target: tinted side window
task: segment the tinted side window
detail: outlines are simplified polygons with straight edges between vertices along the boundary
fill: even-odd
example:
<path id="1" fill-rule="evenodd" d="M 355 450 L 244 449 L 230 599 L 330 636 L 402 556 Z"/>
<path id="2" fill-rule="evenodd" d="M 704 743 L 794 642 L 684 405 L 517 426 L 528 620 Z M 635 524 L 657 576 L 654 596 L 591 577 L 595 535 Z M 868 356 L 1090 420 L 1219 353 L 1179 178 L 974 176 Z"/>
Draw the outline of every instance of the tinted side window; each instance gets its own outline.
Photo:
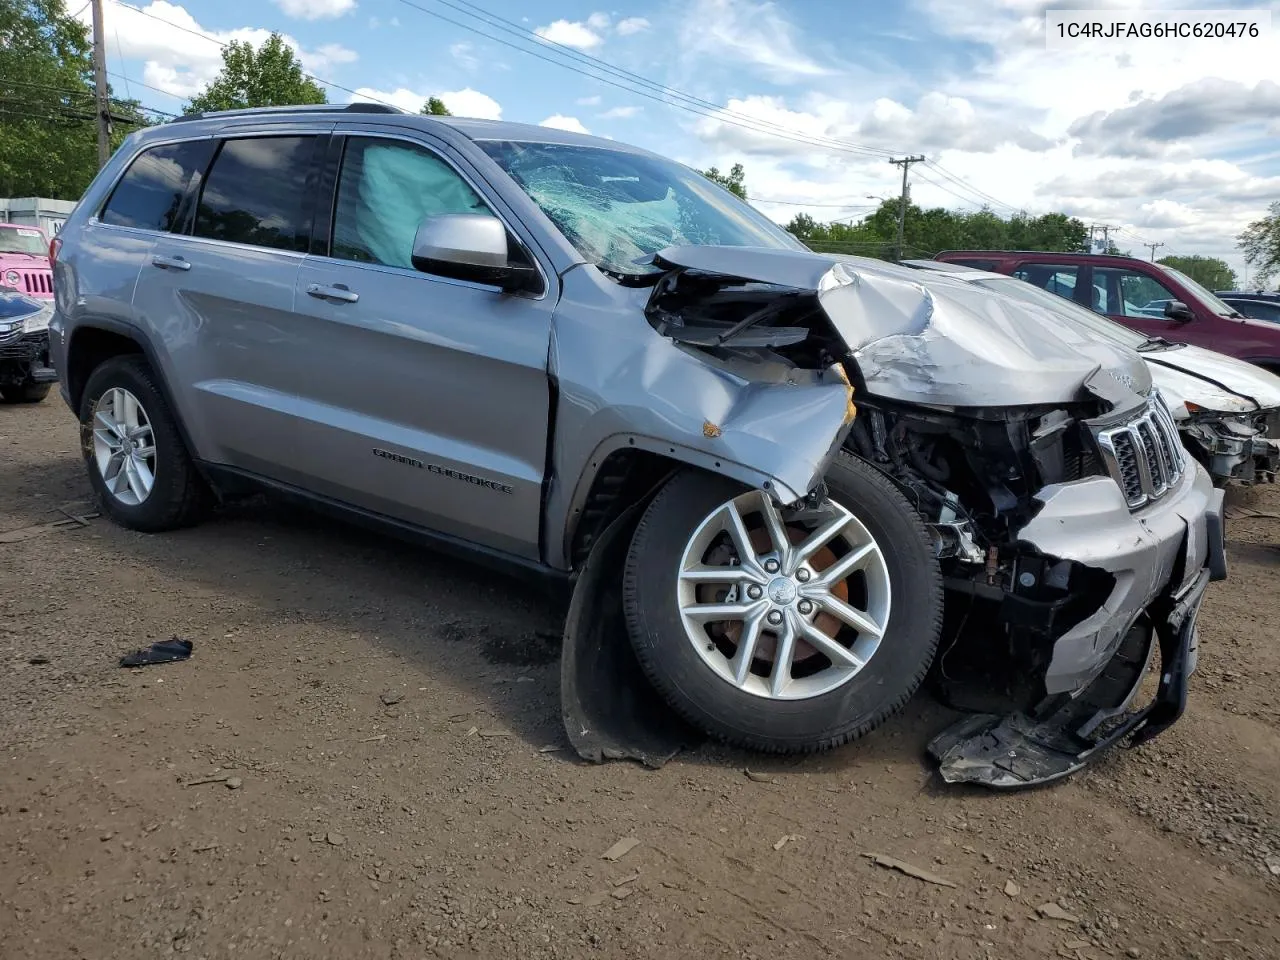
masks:
<path id="1" fill-rule="evenodd" d="M 282 136 L 228 140 L 223 145 L 202 188 L 193 232 L 196 236 L 273 248 L 305 251 L 308 245 L 310 226 L 304 203 L 307 182 L 317 138 L 313 136 Z"/>
<path id="2" fill-rule="evenodd" d="M 982 270 L 998 272 L 999 261 L 990 259 L 962 258 L 955 258 L 946 262 L 949 262 Z"/>
<path id="3" fill-rule="evenodd" d="M 136 158 L 114 189 L 100 216 L 101 221 L 108 224 L 165 231 L 173 229 L 185 193 L 193 175 L 204 172 L 213 153 L 215 142 L 211 140 L 197 140 L 158 146 L 145 151 Z"/>
<path id="4" fill-rule="evenodd" d="M 1115 316 L 1161 319 L 1165 319 L 1164 311 L 1168 303 L 1176 298 L 1174 293 L 1155 279 L 1132 269 L 1107 267 L 1095 267 L 1094 272 L 1094 282 L 1098 298 L 1095 308 L 1099 312 Z"/>
<path id="5" fill-rule="evenodd" d="M 1280 305 L 1256 301 L 1233 301 L 1227 301 L 1229 306 L 1250 318 L 1267 320 L 1280 323 Z"/>
<path id="6" fill-rule="evenodd" d="M 1023 263 L 1013 272 L 1013 276 L 1031 283 L 1040 288 L 1070 300 L 1075 300 L 1079 273 L 1079 266 L 1030 263 Z"/>
<path id="7" fill-rule="evenodd" d="M 493 214 L 478 195 L 454 169 L 427 149 L 405 142 L 378 138 L 352 137 L 347 140 L 340 174 L 333 223 L 331 257 L 412 269 L 412 248 L 418 226 L 426 216 L 458 213 Z"/>

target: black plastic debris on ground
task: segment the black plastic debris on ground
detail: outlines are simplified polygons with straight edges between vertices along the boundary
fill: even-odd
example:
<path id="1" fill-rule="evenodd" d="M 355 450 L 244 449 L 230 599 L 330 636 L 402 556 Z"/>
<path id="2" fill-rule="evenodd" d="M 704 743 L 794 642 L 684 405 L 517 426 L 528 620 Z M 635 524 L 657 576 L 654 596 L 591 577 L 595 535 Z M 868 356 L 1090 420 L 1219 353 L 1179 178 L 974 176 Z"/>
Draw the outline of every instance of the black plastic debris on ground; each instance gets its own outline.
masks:
<path id="1" fill-rule="evenodd" d="M 193 645 L 191 641 L 175 637 L 169 640 L 156 642 L 148 648 L 141 648 L 121 658 L 120 666 L 125 668 L 138 667 L 179 661 L 187 659 L 191 656 Z"/>

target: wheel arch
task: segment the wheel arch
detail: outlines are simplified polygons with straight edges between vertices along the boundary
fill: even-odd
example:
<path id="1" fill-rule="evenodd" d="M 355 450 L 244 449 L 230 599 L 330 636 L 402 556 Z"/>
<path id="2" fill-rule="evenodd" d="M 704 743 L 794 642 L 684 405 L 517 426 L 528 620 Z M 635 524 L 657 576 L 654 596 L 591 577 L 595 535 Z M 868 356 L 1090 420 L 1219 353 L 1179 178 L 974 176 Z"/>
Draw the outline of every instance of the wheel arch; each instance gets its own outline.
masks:
<path id="1" fill-rule="evenodd" d="M 201 463 L 196 457 L 192 440 L 153 346 L 143 333 L 130 324 L 104 318 L 96 318 L 76 325 L 70 333 L 65 354 L 66 370 L 64 375 L 68 402 L 78 417 L 85 387 L 94 370 L 106 361 L 118 356 L 138 355 L 146 362 L 165 403 L 173 419 L 182 442 L 203 477 L 209 479 Z"/>
<path id="2" fill-rule="evenodd" d="M 782 490 L 768 473 L 694 449 L 637 435 L 617 435 L 602 442 L 587 460 L 576 483 L 563 524 L 563 558 L 569 569 L 575 571 L 581 569 L 596 539 L 613 520 L 629 507 L 652 496 L 667 479 L 681 469 L 692 469 L 738 481 L 748 488 L 779 492 L 783 500 L 797 499 L 789 490 Z"/>

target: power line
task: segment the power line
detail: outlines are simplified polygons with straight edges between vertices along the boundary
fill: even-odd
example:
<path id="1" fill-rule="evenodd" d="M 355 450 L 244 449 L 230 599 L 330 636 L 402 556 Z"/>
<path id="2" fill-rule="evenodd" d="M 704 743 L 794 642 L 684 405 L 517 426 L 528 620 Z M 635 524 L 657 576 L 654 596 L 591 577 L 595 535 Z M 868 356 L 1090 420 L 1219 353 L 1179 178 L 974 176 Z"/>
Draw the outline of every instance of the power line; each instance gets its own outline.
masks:
<path id="1" fill-rule="evenodd" d="M 127 9 L 178 30 L 201 38 L 214 43 L 225 49 L 229 44 L 205 33 L 175 23 L 157 15 L 119 0 L 110 0 L 116 5 Z M 354 96 L 361 96 L 379 103 L 389 106 L 395 105 L 379 98 L 358 93 L 352 89 L 309 73 L 303 72 L 302 76 L 315 82 L 344 91 Z"/>
<path id="2" fill-rule="evenodd" d="M 88 90 L 68 88 L 8 79 L 0 80 L 0 87 L 7 86 L 17 86 L 63 94 L 69 96 L 82 97 L 89 101 L 94 100 L 94 93 Z M 139 109 L 150 113 L 154 113 L 169 117 L 177 117 L 175 114 L 142 104 L 133 100 L 114 97 L 108 99 L 113 103 L 126 106 L 135 106 Z M 86 107 L 91 105 L 86 103 Z"/>
<path id="3" fill-rule="evenodd" d="M 770 128 L 780 133 L 805 137 L 807 142 L 827 144 L 837 149 L 860 152 L 870 156 L 889 158 L 890 151 L 824 136 L 804 133 L 767 120 L 732 110 L 725 106 L 655 81 L 553 40 L 541 36 L 514 22 L 466 0 L 434 0 L 440 4 L 473 19 L 542 48 L 555 48 L 556 52 L 583 65 L 663 95 L 658 98 L 626 86 L 621 89 L 685 109 L 695 108 L 694 113 L 710 108 L 721 119 L 727 115 L 754 125 L 751 129 Z M 410 0 L 398 0 L 403 4 L 431 16 L 522 52 L 547 60 L 533 51 L 479 30 L 473 26 L 459 22 Z M 582 73 L 577 67 L 559 60 L 548 60 L 548 62 Z M 604 79 L 590 74 L 583 74 L 596 80 Z"/>
<path id="4" fill-rule="evenodd" d="M 876 209 L 875 207 L 861 204 L 830 202 L 817 202 L 794 200 L 788 200 L 754 197 L 748 196 L 748 200 L 754 202 L 818 208 L 834 208 L 851 210 L 864 209 Z"/>
<path id="5" fill-rule="evenodd" d="M 886 157 L 889 153 L 858 145 L 791 131 L 768 121 L 751 118 L 744 120 L 731 119 L 736 115 L 722 106 L 713 104 L 705 109 L 696 104 L 697 99 L 674 90 L 671 97 L 635 87 L 631 79 L 623 82 L 593 73 L 576 64 L 541 53 L 489 33 L 408 0 L 398 1 L 427 15 L 520 52 L 631 94 L 751 131 L 811 146 L 817 146 L 862 156 Z M 546 49 L 551 44 L 534 34 L 521 38 Z M 672 97 L 684 97 L 682 102 Z"/>

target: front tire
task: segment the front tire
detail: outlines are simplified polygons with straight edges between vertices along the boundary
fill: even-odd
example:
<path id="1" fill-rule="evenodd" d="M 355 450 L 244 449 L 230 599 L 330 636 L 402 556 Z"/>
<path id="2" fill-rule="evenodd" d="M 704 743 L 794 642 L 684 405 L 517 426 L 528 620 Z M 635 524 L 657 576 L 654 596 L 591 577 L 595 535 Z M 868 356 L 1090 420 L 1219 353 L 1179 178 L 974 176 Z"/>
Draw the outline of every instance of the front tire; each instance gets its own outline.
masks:
<path id="1" fill-rule="evenodd" d="M 106 361 L 94 370 L 87 382 L 80 405 L 81 441 L 89 478 L 104 513 L 123 527 L 145 532 L 158 532 L 189 526 L 203 517 L 209 503 L 209 490 L 191 460 L 173 417 L 148 365 L 138 356 L 117 356 Z"/>
<path id="2" fill-rule="evenodd" d="M 0 399 L 9 404 L 31 404 L 38 403 L 44 400 L 50 392 L 52 384 L 28 382 L 20 384 L 0 387 Z"/>
<path id="3" fill-rule="evenodd" d="M 637 526 L 624 572 L 624 607 L 632 644 L 645 673 L 674 709 L 695 726 L 728 743 L 769 752 L 800 753 L 827 749 L 863 736 L 899 710 L 921 684 L 936 651 L 942 616 L 941 577 L 924 524 L 903 495 L 872 466 L 841 452 L 825 479 L 831 496 L 816 509 L 782 510 L 762 491 L 746 490 L 724 479 L 690 469 L 675 476 L 660 490 Z"/>

